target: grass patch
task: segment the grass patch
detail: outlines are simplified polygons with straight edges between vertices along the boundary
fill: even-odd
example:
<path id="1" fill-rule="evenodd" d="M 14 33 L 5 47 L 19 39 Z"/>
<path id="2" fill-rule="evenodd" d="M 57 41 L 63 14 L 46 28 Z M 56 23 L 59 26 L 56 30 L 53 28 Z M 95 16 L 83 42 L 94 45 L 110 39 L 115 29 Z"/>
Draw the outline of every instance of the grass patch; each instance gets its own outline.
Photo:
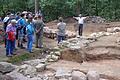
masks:
<path id="1" fill-rule="evenodd" d="M 12 57 L 8 59 L 7 63 L 8 62 L 14 64 L 20 64 L 24 61 L 34 59 L 39 59 L 43 58 L 48 54 L 44 51 L 46 51 L 46 49 L 42 49 L 38 50 L 34 50 L 34 53 L 30 53 L 26 52 L 20 54 Z"/>
<path id="2" fill-rule="evenodd" d="M 34 53 L 30 53 L 26 52 L 20 54 L 12 57 L 8 59 L 7 63 L 8 62 L 14 64 L 20 64 L 24 61 L 34 59 L 41 59 L 46 57 L 46 55 L 48 55 L 51 51 L 55 52 L 53 51 L 60 51 L 57 49 L 53 49 L 43 48 L 45 49 L 35 50 L 34 49 Z"/>
<path id="3" fill-rule="evenodd" d="M 27 60 L 31 58 L 31 54 L 25 53 L 20 55 L 19 55 L 11 57 L 12 58 L 9 58 L 8 62 L 15 64 L 21 63 L 23 61 Z"/>

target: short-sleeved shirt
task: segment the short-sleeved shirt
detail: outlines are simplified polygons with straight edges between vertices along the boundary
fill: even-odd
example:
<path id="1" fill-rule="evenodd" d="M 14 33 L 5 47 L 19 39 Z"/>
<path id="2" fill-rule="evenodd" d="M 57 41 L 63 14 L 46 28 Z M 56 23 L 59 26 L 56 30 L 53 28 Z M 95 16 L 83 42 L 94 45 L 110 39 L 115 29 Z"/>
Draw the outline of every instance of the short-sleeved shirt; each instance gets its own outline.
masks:
<path id="1" fill-rule="evenodd" d="M 18 24 L 21 26 L 25 27 L 26 26 L 26 22 L 25 19 L 22 18 L 20 19 Z"/>
<path id="2" fill-rule="evenodd" d="M 34 33 L 34 27 L 32 23 L 31 23 L 29 24 L 28 24 L 26 28 L 27 34 L 28 35 L 33 35 Z"/>
<path id="3" fill-rule="evenodd" d="M 12 24 L 10 24 L 7 26 L 6 33 L 12 33 L 13 35 L 13 32 L 15 37 L 16 33 L 16 26 L 12 26 Z M 8 36 L 7 39 L 9 38 Z"/>
<path id="4" fill-rule="evenodd" d="M 86 19 L 86 17 L 76 17 L 74 18 L 78 20 L 78 24 L 84 24 L 84 19 Z"/>
<path id="5" fill-rule="evenodd" d="M 24 34 L 23 26 L 24 27 L 26 27 L 27 24 L 25 20 L 26 19 L 20 18 L 17 23 L 17 28 L 19 29 L 20 28 L 19 33 L 18 31 L 18 35 L 22 37 Z"/>
<path id="6" fill-rule="evenodd" d="M 57 24 L 58 31 L 57 35 L 61 36 L 65 36 L 66 32 L 66 24 L 67 23 L 61 22 Z"/>
<path id="7" fill-rule="evenodd" d="M 44 22 L 41 20 L 36 20 L 34 21 L 35 31 L 40 30 L 38 34 L 39 34 L 39 35 L 43 33 Z"/>

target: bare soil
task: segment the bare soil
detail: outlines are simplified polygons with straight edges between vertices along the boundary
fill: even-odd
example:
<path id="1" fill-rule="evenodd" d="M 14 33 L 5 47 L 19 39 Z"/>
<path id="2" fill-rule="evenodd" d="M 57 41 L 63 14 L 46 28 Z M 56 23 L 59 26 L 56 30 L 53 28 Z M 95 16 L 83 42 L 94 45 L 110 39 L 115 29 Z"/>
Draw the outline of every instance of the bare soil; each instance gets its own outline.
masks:
<path id="1" fill-rule="evenodd" d="M 81 52 L 77 52 L 79 53 L 83 53 L 87 54 L 86 56 L 86 58 L 87 56 L 86 61 L 81 64 L 77 62 L 81 62 L 81 57 L 77 56 L 80 55 L 74 52 L 68 51 L 65 52 L 63 56 L 64 56 L 64 59 L 50 65 L 49 68 L 57 69 L 59 67 L 70 69 L 79 69 L 80 71 L 87 72 L 89 70 L 95 70 L 97 71 L 102 75 L 100 76 L 109 80 L 120 80 L 120 69 L 119 71 L 120 64 L 119 66 L 120 60 L 120 45 L 117 43 L 116 42 L 119 37 L 120 37 L 120 33 L 117 34 L 109 36 L 105 36 L 98 39 L 99 40 L 95 42 L 90 44 L 89 47 L 84 50 L 85 51 L 84 53 L 82 49 Z M 110 23 L 104 23 L 100 24 L 94 23 L 86 23 L 84 26 L 84 34 L 82 35 L 87 36 L 91 34 L 91 33 L 105 31 L 108 29 L 106 28 L 116 27 L 120 27 L 120 22 L 112 22 Z M 67 30 L 69 30 L 75 32 L 74 28 L 74 24 L 76 23 L 68 23 L 67 26 Z M 46 25 L 53 29 L 56 29 L 57 26 L 55 25 L 58 23 L 53 22 L 49 23 Z M 74 53 L 76 54 L 71 54 Z M 70 61 L 65 61 L 68 60 Z M 73 61 L 75 62 L 72 62 Z"/>
<path id="2" fill-rule="evenodd" d="M 99 38 L 97 42 L 91 43 L 87 49 L 85 49 L 86 53 L 90 55 L 89 57 L 88 55 L 87 61 L 83 62 L 82 64 L 77 62 L 78 56 L 76 57 L 72 57 L 72 55 L 71 55 L 66 58 L 75 58 L 76 62 L 72 62 L 72 60 L 68 61 L 64 60 L 61 60 L 57 62 L 53 63 L 47 67 L 49 68 L 56 69 L 60 67 L 66 68 L 69 69 L 78 69 L 86 73 L 87 73 L 88 70 L 95 70 L 97 71 L 102 75 L 100 76 L 109 80 L 120 80 L 120 49 L 120 45 L 117 44 L 116 41 L 120 36 L 120 33 L 118 33 L 118 34 L 110 36 L 106 36 Z M 94 32 L 106 31 L 107 28 L 114 27 L 120 27 L 120 22 L 113 22 L 109 23 L 104 23 L 100 24 L 94 23 L 86 23 L 84 26 L 84 30 L 83 35 L 86 36 L 87 36 Z M 57 47 L 57 41 L 52 39 L 44 38 L 43 41 L 44 41 L 44 45 L 48 48 L 52 48 Z M 67 23 L 67 30 L 69 30 L 73 32 L 75 32 L 74 27 L 75 21 L 74 23 L 70 22 L 72 23 Z M 49 27 L 50 28 L 55 29 L 57 28 L 56 24 L 57 25 L 56 21 L 48 23 L 45 25 Z M 0 55 L 1 53 L 0 59 L 4 57 L 5 57 L 5 50 L 2 44 L 1 46 L 0 51 Z M 18 50 L 19 53 L 26 51 L 27 50 Z M 3 61 L 2 59 L 1 61 Z M 98 56 L 99 55 L 101 56 Z"/>

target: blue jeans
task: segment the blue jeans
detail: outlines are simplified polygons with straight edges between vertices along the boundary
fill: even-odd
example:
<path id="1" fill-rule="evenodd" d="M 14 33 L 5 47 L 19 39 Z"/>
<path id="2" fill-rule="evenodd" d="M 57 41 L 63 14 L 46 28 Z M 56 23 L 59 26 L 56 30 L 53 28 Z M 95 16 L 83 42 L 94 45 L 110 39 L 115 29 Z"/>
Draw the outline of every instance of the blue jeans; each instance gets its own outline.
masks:
<path id="1" fill-rule="evenodd" d="M 58 45 L 61 41 L 65 40 L 65 36 L 62 36 L 58 35 Z"/>
<path id="2" fill-rule="evenodd" d="M 8 40 L 7 39 L 6 50 L 6 55 L 12 55 L 13 53 L 13 51 L 15 47 L 15 39 L 14 41 Z"/>
<path id="3" fill-rule="evenodd" d="M 32 51 L 33 41 L 33 36 L 35 35 L 30 34 L 32 35 L 27 35 L 28 41 L 27 45 L 27 49 L 30 53 Z"/>

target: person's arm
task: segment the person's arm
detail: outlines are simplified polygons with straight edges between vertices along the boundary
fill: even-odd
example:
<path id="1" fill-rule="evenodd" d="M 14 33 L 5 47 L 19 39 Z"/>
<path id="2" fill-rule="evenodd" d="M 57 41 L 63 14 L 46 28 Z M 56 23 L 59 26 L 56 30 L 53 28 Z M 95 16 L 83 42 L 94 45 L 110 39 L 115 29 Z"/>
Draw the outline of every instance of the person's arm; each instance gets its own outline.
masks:
<path id="1" fill-rule="evenodd" d="M 82 17 L 84 21 L 87 17 Z"/>
<path id="2" fill-rule="evenodd" d="M 57 29 L 59 29 L 59 22 L 57 25 Z"/>
<path id="3" fill-rule="evenodd" d="M 79 17 L 73 17 L 74 19 L 79 20 Z"/>
<path id="4" fill-rule="evenodd" d="M 43 24 L 42 22 L 39 26 L 39 29 L 36 29 L 36 33 L 39 33 L 43 26 Z"/>
<path id="5" fill-rule="evenodd" d="M 7 34 L 10 30 L 9 26 L 7 26 L 6 31 Z"/>

